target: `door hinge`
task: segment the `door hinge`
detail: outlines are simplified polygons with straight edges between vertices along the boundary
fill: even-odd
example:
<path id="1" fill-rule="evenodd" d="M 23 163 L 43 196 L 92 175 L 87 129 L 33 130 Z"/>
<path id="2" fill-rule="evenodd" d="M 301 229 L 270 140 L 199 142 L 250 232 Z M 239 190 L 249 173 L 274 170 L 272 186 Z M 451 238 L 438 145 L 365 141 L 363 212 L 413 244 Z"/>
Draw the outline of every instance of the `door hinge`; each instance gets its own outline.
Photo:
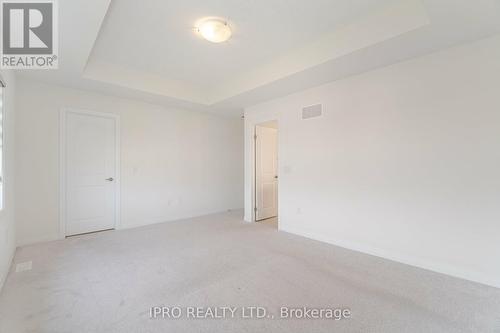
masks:
<path id="1" fill-rule="evenodd" d="M 257 207 L 256 208 L 255 206 L 254 211 L 257 212 Z"/>
<path id="2" fill-rule="evenodd" d="M 257 140 L 257 135 L 255 133 L 254 137 L 254 140 Z"/>

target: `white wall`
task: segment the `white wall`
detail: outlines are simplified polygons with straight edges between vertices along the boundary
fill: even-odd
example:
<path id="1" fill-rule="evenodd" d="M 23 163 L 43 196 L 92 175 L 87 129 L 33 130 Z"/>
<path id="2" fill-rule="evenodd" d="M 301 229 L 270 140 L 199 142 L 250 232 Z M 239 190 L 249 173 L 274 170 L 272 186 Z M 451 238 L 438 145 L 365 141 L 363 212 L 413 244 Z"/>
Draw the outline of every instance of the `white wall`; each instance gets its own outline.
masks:
<path id="1" fill-rule="evenodd" d="M 0 291 L 10 267 L 15 248 L 15 225 L 14 221 L 15 205 L 14 207 L 15 193 L 14 185 L 15 179 L 15 149 L 14 145 L 15 141 L 15 135 L 14 131 L 15 127 L 15 94 L 16 86 L 15 77 L 13 73 L 9 71 L 0 71 L 0 73 L 7 85 L 4 98 L 4 122 L 3 126 L 4 134 L 4 170 L 3 174 L 4 180 L 4 206 L 0 213 Z"/>
<path id="2" fill-rule="evenodd" d="M 17 138 L 17 205 L 18 245 L 56 239 L 59 232 L 59 148 L 59 111 L 64 107 L 114 113 L 121 116 L 121 210 L 122 226 L 126 228 L 243 207 L 243 124 L 240 118 L 225 118 L 213 115 L 180 110 L 173 110 L 141 102 L 111 97 L 99 94 L 29 81 L 20 79 L 18 85 L 17 103 L 18 113 L 16 130 Z"/>
<path id="3" fill-rule="evenodd" d="M 305 91 L 247 109 L 245 115 L 245 219 L 252 220 L 252 134 L 255 123 L 273 119 L 279 119 L 280 199 L 279 204 L 280 226 L 283 230 L 410 264 L 500 287 L 500 35 L 485 40 L 464 45 Z M 321 118 L 301 120 L 301 107 L 323 102 L 324 114 Z"/>

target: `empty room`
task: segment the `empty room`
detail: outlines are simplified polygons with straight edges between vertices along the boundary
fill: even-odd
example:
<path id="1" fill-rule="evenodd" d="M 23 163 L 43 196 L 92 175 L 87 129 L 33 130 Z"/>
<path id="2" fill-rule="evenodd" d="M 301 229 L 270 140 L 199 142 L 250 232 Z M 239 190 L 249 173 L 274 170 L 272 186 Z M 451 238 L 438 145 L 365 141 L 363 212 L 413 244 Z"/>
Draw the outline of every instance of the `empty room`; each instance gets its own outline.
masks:
<path id="1" fill-rule="evenodd" d="M 307 332 L 431 333 L 484 332 L 500 333 L 500 0 L 53 0 L 0 0 L 0 333 Z"/>

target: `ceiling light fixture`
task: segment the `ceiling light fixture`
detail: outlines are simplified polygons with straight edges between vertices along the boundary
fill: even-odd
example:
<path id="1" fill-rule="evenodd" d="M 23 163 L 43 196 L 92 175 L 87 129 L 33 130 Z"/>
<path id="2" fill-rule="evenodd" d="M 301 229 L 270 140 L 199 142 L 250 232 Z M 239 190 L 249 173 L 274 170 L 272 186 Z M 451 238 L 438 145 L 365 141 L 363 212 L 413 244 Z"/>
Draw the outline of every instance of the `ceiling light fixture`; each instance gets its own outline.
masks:
<path id="1" fill-rule="evenodd" d="M 196 28 L 198 33 L 205 39 L 211 42 L 215 43 L 219 43 L 227 41 L 231 37 L 232 33 L 230 28 L 227 22 L 221 19 L 215 18 L 209 18 L 201 21 L 197 24 Z"/>

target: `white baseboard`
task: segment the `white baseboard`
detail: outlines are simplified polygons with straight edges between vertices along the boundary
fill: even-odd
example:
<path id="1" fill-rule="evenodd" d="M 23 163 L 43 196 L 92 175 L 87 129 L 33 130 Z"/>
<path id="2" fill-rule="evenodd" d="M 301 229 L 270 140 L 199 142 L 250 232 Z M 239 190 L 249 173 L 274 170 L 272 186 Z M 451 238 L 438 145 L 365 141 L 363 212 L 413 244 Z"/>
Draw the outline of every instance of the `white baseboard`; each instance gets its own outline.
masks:
<path id="1" fill-rule="evenodd" d="M 54 234 L 52 235 L 45 235 L 38 237 L 32 237 L 19 239 L 17 242 L 17 247 L 21 247 L 26 246 L 53 241 L 61 239 L 59 235 L 60 234 Z"/>
<path id="2" fill-rule="evenodd" d="M 11 252 L 9 256 L 8 262 L 5 268 L 5 270 L 0 272 L 0 294 L 2 290 L 6 280 L 11 268 L 13 261 L 16 249 L 14 248 Z"/>
<path id="3" fill-rule="evenodd" d="M 116 230 L 137 228 L 156 224 L 172 222 L 209 215 L 225 213 L 229 211 L 235 212 L 236 211 L 243 213 L 243 208 L 237 207 L 239 208 L 221 209 L 209 210 L 205 211 L 201 211 L 190 214 L 182 214 L 160 217 L 152 219 L 140 219 L 140 223 L 126 223 L 122 216 L 122 222 L 120 226 L 116 228 Z M 19 247 L 27 246 L 42 243 L 64 239 L 60 237 L 59 232 L 57 234 L 47 235 L 43 235 L 38 237 L 24 238 L 18 240 L 17 245 Z"/>
<path id="4" fill-rule="evenodd" d="M 166 223 L 174 222 L 188 219 L 195 218 L 212 215 L 221 214 L 229 212 L 241 211 L 243 214 L 243 208 L 231 208 L 229 209 L 218 209 L 212 210 L 202 211 L 186 214 L 182 214 L 159 217 L 152 219 L 144 220 L 142 218 L 140 223 L 123 223 L 117 230 L 122 229 L 130 229 L 143 227 L 151 225 Z"/>
<path id="5" fill-rule="evenodd" d="M 396 253 L 379 248 L 370 247 L 360 244 L 348 241 L 335 239 L 323 234 L 319 234 L 309 231 L 300 230 L 299 228 L 280 226 L 280 230 L 293 234 L 304 237 L 327 243 L 347 249 L 375 256 L 416 267 L 475 282 L 494 287 L 500 288 L 500 278 L 489 276 L 479 272 L 465 270 L 446 264 L 436 262 L 432 262 L 418 258 Z"/>

